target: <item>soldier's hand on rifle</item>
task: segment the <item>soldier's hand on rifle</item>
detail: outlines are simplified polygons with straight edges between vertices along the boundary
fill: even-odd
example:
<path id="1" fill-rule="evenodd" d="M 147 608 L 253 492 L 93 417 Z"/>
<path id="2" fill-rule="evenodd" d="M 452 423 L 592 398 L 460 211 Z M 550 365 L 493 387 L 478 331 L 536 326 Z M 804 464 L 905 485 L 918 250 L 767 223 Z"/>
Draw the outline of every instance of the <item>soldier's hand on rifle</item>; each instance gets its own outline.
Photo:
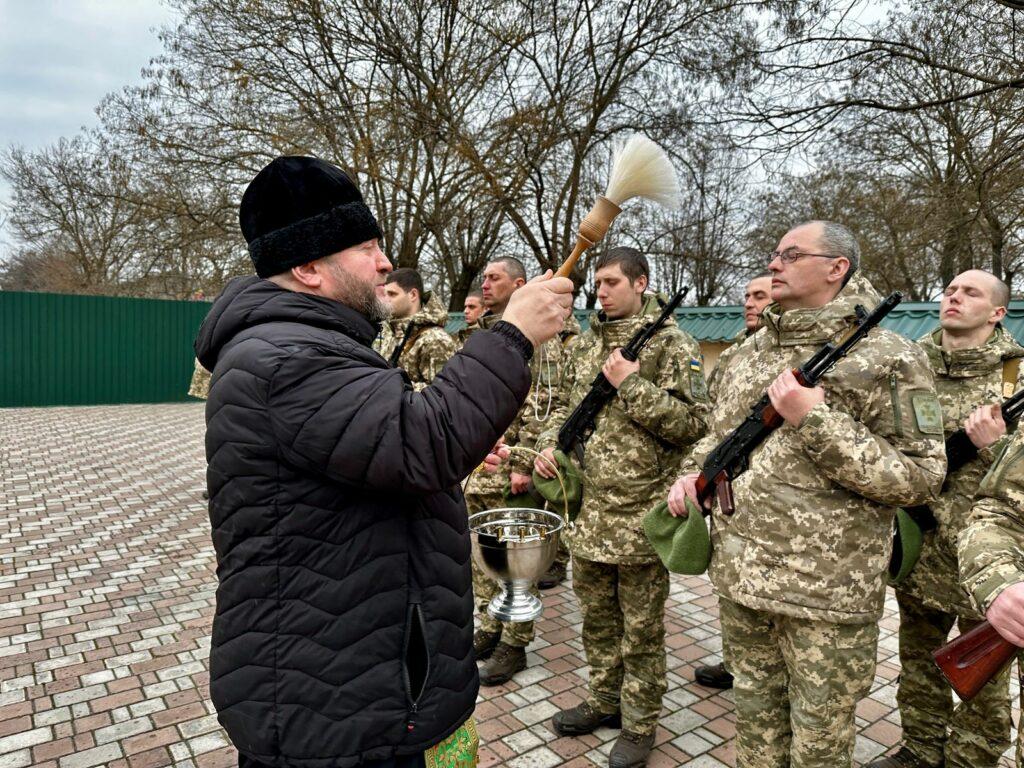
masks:
<path id="1" fill-rule="evenodd" d="M 602 372 L 611 385 L 617 389 L 621 386 L 622 382 L 631 374 L 639 371 L 640 367 L 639 362 L 627 360 L 622 354 L 621 348 L 615 350 L 609 355 L 602 368 Z"/>
<path id="2" fill-rule="evenodd" d="M 805 417 L 814 406 L 824 402 L 825 396 L 823 388 L 819 386 L 811 388 L 802 386 L 797 380 L 791 370 L 787 370 L 778 376 L 768 389 L 768 394 L 773 407 L 788 425 L 799 427 Z"/>
<path id="3" fill-rule="evenodd" d="M 543 458 L 539 457 L 535 459 L 534 468 L 538 475 L 547 479 L 553 479 L 556 477 L 555 468 L 556 464 L 553 448 L 547 448 L 540 453 Z"/>
<path id="4" fill-rule="evenodd" d="M 515 472 L 510 472 L 510 489 L 512 494 L 516 495 L 521 494 L 527 491 L 532 476 L 526 474 L 522 474 Z"/>
<path id="5" fill-rule="evenodd" d="M 1024 582 L 1019 582 L 1006 588 L 993 602 L 986 613 L 986 617 L 990 623 L 1004 639 L 1017 646 L 1024 647 Z"/>
<path id="6" fill-rule="evenodd" d="M 979 449 L 987 448 L 993 444 L 1006 433 L 1007 429 L 999 404 L 981 405 L 971 413 L 965 422 L 964 429 L 974 446 Z"/>
<path id="7" fill-rule="evenodd" d="M 679 477 L 671 486 L 668 497 L 668 509 L 671 515 L 678 517 L 687 517 L 688 513 L 685 502 L 688 497 L 698 509 L 700 505 L 696 488 L 696 483 L 699 473 L 691 473 Z"/>
<path id="8" fill-rule="evenodd" d="M 481 465 L 485 472 L 492 474 L 498 471 L 502 463 L 510 456 L 510 449 L 504 445 L 504 437 L 501 437 L 485 458 L 483 464 Z"/>

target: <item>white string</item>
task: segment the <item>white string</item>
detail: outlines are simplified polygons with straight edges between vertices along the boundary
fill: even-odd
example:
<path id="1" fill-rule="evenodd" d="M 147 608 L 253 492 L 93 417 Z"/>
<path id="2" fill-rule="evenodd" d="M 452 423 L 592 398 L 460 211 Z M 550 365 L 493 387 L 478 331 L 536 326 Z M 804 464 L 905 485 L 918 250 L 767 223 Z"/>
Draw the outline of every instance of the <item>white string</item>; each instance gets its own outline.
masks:
<path id="1" fill-rule="evenodd" d="M 538 368 L 545 368 L 544 372 L 538 375 L 538 379 L 535 386 L 533 407 L 535 418 L 539 423 L 543 423 L 547 421 L 550 415 L 551 411 L 553 396 L 553 387 L 551 373 L 551 361 L 550 356 L 546 351 L 546 343 L 540 346 L 539 351 L 540 357 L 538 363 Z M 547 384 L 547 401 L 544 416 L 540 416 L 538 404 L 538 399 L 540 396 L 541 379 L 546 372 Z"/>

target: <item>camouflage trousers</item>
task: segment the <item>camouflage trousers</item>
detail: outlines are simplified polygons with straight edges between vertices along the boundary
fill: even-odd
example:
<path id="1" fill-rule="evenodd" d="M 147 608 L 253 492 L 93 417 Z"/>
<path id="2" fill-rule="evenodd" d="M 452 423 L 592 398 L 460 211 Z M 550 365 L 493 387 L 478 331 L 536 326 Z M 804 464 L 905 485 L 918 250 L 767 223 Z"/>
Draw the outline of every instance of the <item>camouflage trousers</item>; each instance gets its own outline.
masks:
<path id="1" fill-rule="evenodd" d="M 932 651 L 944 644 L 957 616 L 926 607 L 916 598 L 898 589 L 896 593 L 900 611 L 899 652 L 902 666 L 897 695 L 903 733 L 902 742 L 921 760 L 934 765 L 945 763 L 946 768 L 993 768 L 1010 744 L 1011 710 L 1009 695 L 1009 667 L 982 689 L 972 701 L 953 706 L 952 690 L 933 660 Z M 961 617 L 958 622 L 961 633 L 970 629 L 979 622 Z"/>
<path id="2" fill-rule="evenodd" d="M 500 584 L 484 574 L 473 557 L 472 564 L 472 583 L 477 626 L 483 631 L 500 634 L 502 642 L 512 646 L 525 648 L 534 638 L 534 622 L 501 622 L 488 615 L 486 608 L 491 599 L 501 592 Z M 501 489 L 470 493 L 466 497 L 468 513 L 503 507 Z M 539 595 L 535 587 L 532 592 Z"/>
<path id="3" fill-rule="evenodd" d="M 662 698 L 667 689 L 664 617 L 664 607 L 669 591 L 669 576 L 662 564 L 625 565 L 609 564 L 573 557 L 573 586 L 583 614 L 582 640 L 589 668 L 589 703 L 599 712 L 610 714 L 621 711 L 624 729 L 643 734 L 654 732 L 661 711 Z"/>
<path id="4" fill-rule="evenodd" d="M 855 735 L 855 706 L 869 692 L 875 671 L 878 628 L 876 624 L 846 625 L 787 616 L 748 608 L 722 597 L 719 602 L 725 664 L 734 677 L 734 696 L 736 716 L 736 768 L 851 768 Z"/>

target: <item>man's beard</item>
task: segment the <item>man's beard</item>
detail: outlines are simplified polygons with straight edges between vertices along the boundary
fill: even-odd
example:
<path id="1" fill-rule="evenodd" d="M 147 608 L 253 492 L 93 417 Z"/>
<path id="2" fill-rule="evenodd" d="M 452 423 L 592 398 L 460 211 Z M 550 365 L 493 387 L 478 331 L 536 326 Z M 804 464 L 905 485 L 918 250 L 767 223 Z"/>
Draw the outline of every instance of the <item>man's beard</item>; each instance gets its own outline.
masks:
<path id="1" fill-rule="evenodd" d="M 337 284 L 337 288 L 334 299 L 367 317 L 372 322 L 381 322 L 390 318 L 392 313 L 391 305 L 376 295 L 374 283 L 363 282 L 339 266 L 332 263 L 330 267 L 333 273 Z"/>

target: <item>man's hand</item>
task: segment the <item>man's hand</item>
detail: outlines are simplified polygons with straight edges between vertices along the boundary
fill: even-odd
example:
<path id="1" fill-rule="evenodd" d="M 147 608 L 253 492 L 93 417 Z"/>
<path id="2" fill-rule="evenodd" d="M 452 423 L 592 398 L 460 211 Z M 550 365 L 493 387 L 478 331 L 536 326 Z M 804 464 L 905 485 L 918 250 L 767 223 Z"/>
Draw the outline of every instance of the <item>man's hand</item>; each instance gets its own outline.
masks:
<path id="1" fill-rule="evenodd" d="M 606 379 L 618 390 L 625 378 L 631 374 L 639 371 L 641 365 L 636 361 L 629 361 L 623 356 L 621 348 L 617 348 L 609 356 L 602 367 L 602 371 Z"/>
<path id="2" fill-rule="evenodd" d="M 563 329 L 565 320 L 571 312 L 573 284 L 568 278 L 550 277 L 553 273 L 549 270 L 513 292 L 501 319 L 514 325 L 536 346 L 541 344 L 552 338 Z"/>
<path id="3" fill-rule="evenodd" d="M 802 386 L 798 381 L 791 370 L 786 370 L 768 387 L 768 394 L 772 405 L 782 418 L 791 426 L 799 427 L 805 417 L 814 406 L 824 402 L 825 396 L 824 390 L 820 386 L 811 388 Z"/>
<path id="4" fill-rule="evenodd" d="M 696 483 L 699 473 L 691 473 L 679 477 L 671 486 L 668 497 L 668 509 L 671 515 L 678 517 L 688 517 L 688 511 L 685 504 L 687 497 L 691 500 L 695 507 L 700 508 L 696 487 Z"/>
<path id="5" fill-rule="evenodd" d="M 976 448 L 981 449 L 987 448 L 994 444 L 998 439 L 1005 435 L 1007 430 L 1005 422 L 1002 416 L 1000 406 L 996 404 L 978 406 L 965 421 L 964 428 L 969 438 Z"/>
<path id="6" fill-rule="evenodd" d="M 510 449 L 504 445 L 504 437 L 501 437 L 485 458 L 483 464 L 481 465 L 485 472 L 492 474 L 496 473 L 500 468 L 502 463 L 510 456 Z"/>
<path id="7" fill-rule="evenodd" d="M 1017 646 L 1024 647 L 1024 582 L 1019 582 L 1008 587 L 993 601 L 986 614 L 986 618 L 1003 638 Z"/>
<path id="8" fill-rule="evenodd" d="M 534 468 L 536 473 L 542 477 L 548 479 L 556 479 L 556 473 L 554 468 L 557 464 L 554 455 L 554 448 L 546 448 L 541 453 L 543 458 L 539 457 L 535 459 Z"/>
<path id="9" fill-rule="evenodd" d="M 510 475 L 510 489 L 512 494 L 515 495 L 521 494 L 527 491 L 531 479 L 530 475 L 511 472 Z"/>

